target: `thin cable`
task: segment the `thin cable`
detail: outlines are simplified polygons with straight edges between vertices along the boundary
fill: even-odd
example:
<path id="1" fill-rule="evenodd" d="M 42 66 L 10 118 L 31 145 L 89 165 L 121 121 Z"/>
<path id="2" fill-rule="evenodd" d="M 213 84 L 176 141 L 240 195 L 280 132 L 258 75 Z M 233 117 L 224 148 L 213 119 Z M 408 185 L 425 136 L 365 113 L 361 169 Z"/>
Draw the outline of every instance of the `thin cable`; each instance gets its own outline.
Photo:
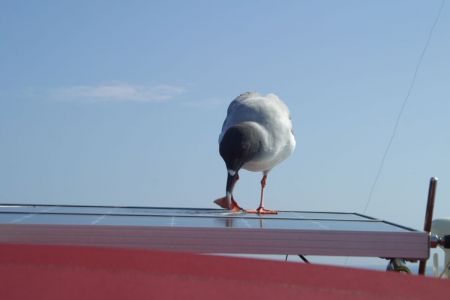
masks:
<path id="1" fill-rule="evenodd" d="M 438 13 L 429 31 L 427 39 L 418 61 L 416 65 L 414 73 L 409 88 L 405 97 L 402 103 L 400 110 L 398 114 L 389 140 L 384 152 L 378 169 L 373 183 L 370 190 L 367 201 L 364 208 L 363 213 L 365 214 L 367 210 L 372 199 L 373 193 L 381 175 L 386 159 L 395 137 L 396 136 L 399 124 L 407 103 L 416 81 L 417 75 L 430 42 L 435 28 L 438 22 L 446 0 L 442 0 Z"/>

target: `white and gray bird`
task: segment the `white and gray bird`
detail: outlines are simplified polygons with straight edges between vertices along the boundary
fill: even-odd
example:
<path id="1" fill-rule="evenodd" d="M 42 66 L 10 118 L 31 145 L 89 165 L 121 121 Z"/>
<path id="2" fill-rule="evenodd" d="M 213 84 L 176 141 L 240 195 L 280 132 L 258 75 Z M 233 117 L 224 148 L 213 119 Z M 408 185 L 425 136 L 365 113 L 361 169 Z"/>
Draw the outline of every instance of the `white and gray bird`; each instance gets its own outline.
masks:
<path id="1" fill-rule="evenodd" d="M 226 117 L 219 138 L 219 152 L 226 165 L 227 171 L 226 196 L 215 200 L 215 204 L 235 212 L 244 211 L 233 198 L 233 189 L 239 177 L 238 173 L 241 168 L 255 172 L 262 172 L 260 203 L 256 210 L 244 210 L 248 212 L 261 214 L 266 213 L 278 213 L 273 210 L 264 209 L 264 190 L 269 171 L 279 163 L 284 160 L 294 151 L 296 143 L 293 132 L 289 109 L 283 101 L 274 94 L 269 94 L 265 96 L 252 92 L 242 94 L 232 101 L 228 108 Z"/>

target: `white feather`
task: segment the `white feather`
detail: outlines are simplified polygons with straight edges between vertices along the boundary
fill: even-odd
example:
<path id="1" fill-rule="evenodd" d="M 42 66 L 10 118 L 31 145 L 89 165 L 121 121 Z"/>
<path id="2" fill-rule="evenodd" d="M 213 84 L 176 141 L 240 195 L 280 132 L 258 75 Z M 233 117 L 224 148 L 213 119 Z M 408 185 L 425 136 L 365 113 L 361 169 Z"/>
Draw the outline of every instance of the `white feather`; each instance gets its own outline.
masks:
<path id="1" fill-rule="evenodd" d="M 285 103 L 274 94 L 269 94 L 265 96 L 252 92 L 241 94 L 241 95 L 231 102 L 227 111 L 227 115 L 222 127 L 222 131 L 219 137 L 219 143 L 220 143 L 226 131 L 233 126 L 244 122 L 252 126 L 263 136 L 261 153 L 254 159 L 243 165 L 243 168 L 250 171 L 262 171 L 266 173 L 279 163 L 288 157 L 294 151 L 296 143 L 293 133 L 291 120 L 289 110 Z"/>

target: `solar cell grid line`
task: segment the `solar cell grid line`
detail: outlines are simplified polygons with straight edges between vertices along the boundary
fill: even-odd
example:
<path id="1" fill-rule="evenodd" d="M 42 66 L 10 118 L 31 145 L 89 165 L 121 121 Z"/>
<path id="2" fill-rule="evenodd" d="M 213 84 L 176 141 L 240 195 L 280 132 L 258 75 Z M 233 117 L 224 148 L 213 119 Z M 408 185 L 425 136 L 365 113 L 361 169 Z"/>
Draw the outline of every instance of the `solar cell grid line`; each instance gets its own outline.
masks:
<path id="1" fill-rule="evenodd" d="M 422 232 L 382 220 L 353 213 L 329 212 L 281 211 L 277 216 L 263 216 L 240 214 L 232 214 L 220 209 L 100 206 L 14 205 L 0 205 L 0 243 L 21 243 L 107 246 L 141 248 L 208 253 L 288 254 L 351 256 L 397 257 L 406 258 L 428 258 L 428 236 Z"/>
<path id="2" fill-rule="evenodd" d="M 98 218 L 91 222 L 91 225 L 94 225 L 98 223 L 108 216 L 112 214 L 116 208 L 112 208 L 110 209 L 104 214 L 99 216 Z"/>
<path id="3" fill-rule="evenodd" d="M 51 207 L 49 208 L 45 208 L 37 212 L 33 213 L 28 213 L 25 215 L 19 217 L 11 221 L 10 223 L 19 223 L 26 219 L 33 217 L 35 214 L 44 213 L 48 213 L 53 209 L 55 208 Z"/>

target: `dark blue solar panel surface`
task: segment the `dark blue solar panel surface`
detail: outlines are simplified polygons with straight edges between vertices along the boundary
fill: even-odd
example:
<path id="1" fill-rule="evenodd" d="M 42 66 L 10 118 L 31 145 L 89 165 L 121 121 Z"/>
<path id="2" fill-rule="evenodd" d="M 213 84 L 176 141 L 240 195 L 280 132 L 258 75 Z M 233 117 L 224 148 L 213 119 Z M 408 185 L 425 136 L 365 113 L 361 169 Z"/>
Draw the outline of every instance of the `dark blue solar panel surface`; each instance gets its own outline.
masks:
<path id="1" fill-rule="evenodd" d="M 355 213 L 282 211 L 275 215 L 261 215 L 242 213 L 231 213 L 225 210 L 217 209 L 169 208 L 135 207 L 64 206 L 49 205 L 0 205 L 0 224 L 44 224 L 67 225 L 103 225 L 126 226 L 172 227 L 219 228 L 258 228 L 296 230 L 330 230 L 376 232 L 406 232 L 414 230 L 408 228 Z"/>

